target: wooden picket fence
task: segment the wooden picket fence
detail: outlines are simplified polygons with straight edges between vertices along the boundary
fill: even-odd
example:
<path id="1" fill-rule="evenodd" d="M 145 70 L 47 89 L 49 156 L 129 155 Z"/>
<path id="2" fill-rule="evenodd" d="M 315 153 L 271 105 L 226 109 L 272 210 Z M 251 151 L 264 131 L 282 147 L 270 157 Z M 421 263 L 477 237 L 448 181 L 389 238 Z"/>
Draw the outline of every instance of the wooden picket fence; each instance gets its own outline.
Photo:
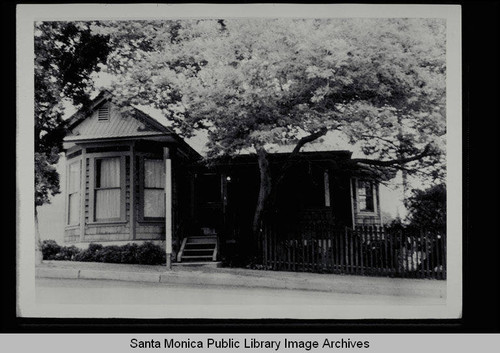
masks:
<path id="1" fill-rule="evenodd" d="M 289 271 L 327 273 L 336 273 L 396 277 L 421 278 L 446 279 L 446 234 L 432 234 L 422 230 L 410 232 L 405 230 L 389 232 L 384 227 L 369 226 L 341 229 L 330 226 L 325 227 L 301 229 L 295 232 L 281 231 L 278 227 L 270 225 L 263 228 L 261 241 L 262 265 L 267 269 Z"/>

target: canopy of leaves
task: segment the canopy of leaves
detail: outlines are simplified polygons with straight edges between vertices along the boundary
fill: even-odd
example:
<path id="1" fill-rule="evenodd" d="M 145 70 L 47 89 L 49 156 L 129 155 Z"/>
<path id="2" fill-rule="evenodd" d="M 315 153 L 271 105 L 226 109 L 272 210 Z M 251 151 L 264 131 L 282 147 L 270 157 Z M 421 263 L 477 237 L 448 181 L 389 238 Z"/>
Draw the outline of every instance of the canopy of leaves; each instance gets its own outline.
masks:
<path id="1" fill-rule="evenodd" d="M 99 30 L 120 44 L 108 61 L 108 71 L 117 75 L 112 90 L 124 100 L 139 104 L 153 105 L 174 121 L 181 132 L 188 136 L 201 127 L 209 131 L 210 155 L 231 154 L 251 148 L 273 144 L 293 144 L 301 137 L 324 129 L 341 131 L 367 155 L 382 159 L 409 156 L 430 145 L 433 157 L 423 161 L 430 165 L 443 162 L 445 123 L 445 21 L 432 19 L 232 19 L 228 20 L 140 21 L 108 23 Z"/>

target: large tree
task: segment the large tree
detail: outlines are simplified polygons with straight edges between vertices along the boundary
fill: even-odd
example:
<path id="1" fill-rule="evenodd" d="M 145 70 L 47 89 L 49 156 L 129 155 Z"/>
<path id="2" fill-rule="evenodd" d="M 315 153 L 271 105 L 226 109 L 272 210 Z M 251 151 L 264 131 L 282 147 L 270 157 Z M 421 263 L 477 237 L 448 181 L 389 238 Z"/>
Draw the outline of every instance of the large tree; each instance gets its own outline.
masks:
<path id="1" fill-rule="evenodd" d="M 434 178 L 442 176 L 444 150 L 442 139 L 445 133 L 445 22 L 437 19 L 233 19 L 229 20 L 198 20 L 113 23 L 100 30 L 114 38 L 128 38 L 108 63 L 109 72 L 117 75 L 112 90 L 123 100 L 138 104 L 152 105 L 162 111 L 184 135 L 189 136 L 199 129 L 208 131 L 209 157 L 234 154 L 244 151 L 253 151 L 258 157 L 260 173 L 260 189 L 253 227 L 257 231 L 273 190 L 304 145 L 323 137 L 333 131 L 339 132 L 368 157 L 354 160 L 360 163 L 391 170 L 425 173 Z M 274 175 L 269 167 L 268 154 L 273 145 L 293 145 L 290 161 Z"/>
<path id="2" fill-rule="evenodd" d="M 90 27 L 92 23 L 76 22 L 39 22 L 35 24 L 34 40 L 35 60 L 34 67 L 35 95 L 34 99 L 35 135 L 35 213 L 36 220 L 37 260 L 41 262 L 39 252 L 39 238 L 37 214 L 37 207 L 50 202 L 50 198 L 60 192 L 59 177 L 55 167 L 59 159 L 65 128 L 63 117 L 64 111 L 64 101 L 79 107 L 88 102 L 93 83 L 92 74 L 100 70 L 99 64 L 103 64 L 110 50 L 107 36 L 92 33 Z"/>
<path id="3" fill-rule="evenodd" d="M 429 231 L 435 234 L 444 234 L 446 231 L 446 198 L 446 184 L 438 184 L 424 190 L 412 190 L 412 195 L 406 200 L 405 204 L 408 209 L 408 213 L 407 220 L 411 226 Z"/>

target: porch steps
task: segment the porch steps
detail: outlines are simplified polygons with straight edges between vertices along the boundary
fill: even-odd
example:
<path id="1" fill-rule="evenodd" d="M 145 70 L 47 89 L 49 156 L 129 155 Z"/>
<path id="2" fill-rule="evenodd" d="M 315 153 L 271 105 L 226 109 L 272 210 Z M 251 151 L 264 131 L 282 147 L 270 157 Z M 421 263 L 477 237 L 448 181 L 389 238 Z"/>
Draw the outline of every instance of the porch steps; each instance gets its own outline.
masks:
<path id="1" fill-rule="evenodd" d="M 202 236 L 193 236 L 184 238 L 177 258 L 177 262 L 205 262 L 216 261 L 217 257 L 218 244 L 217 243 L 217 237 L 212 235 L 206 235 Z"/>

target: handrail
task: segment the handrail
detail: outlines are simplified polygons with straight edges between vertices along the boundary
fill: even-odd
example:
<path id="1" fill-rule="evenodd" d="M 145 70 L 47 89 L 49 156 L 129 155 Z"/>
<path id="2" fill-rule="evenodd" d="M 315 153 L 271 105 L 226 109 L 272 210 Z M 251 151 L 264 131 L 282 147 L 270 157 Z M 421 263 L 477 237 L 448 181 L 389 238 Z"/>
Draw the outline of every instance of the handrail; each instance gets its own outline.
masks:
<path id="1" fill-rule="evenodd" d="M 188 238 L 186 236 L 182 241 L 180 249 L 177 255 L 177 260 L 178 262 L 182 262 L 182 257 L 186 243 Z"/>

